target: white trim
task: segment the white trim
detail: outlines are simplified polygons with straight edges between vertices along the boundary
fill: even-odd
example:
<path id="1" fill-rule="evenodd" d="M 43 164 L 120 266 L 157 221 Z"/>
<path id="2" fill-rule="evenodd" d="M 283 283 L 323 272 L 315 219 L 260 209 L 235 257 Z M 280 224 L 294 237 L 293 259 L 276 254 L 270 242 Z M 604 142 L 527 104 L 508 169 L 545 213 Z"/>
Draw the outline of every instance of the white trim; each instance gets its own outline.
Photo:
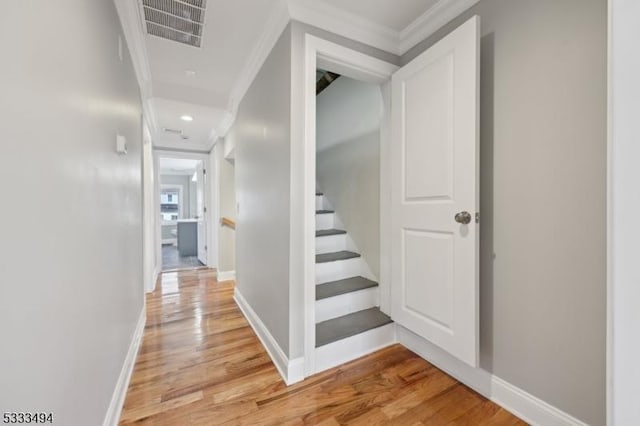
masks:
<path id="1" fill-rule="evenodd" d="M 235 281 L 236 277 L 236 273 L 234 269 L 233 271 L 218 271 L 217 274 L 217 280 L 218 282 L 229 281 Z"/>
<path id="2" fill-rule="evenodd" d="M 348 12 L 319 0 L 288 0 L 289 16 L 294 20 L 308 24 L 353 40 L 358 41 L 391 53 L 399 54 L 399 32 L 366 19 L 361 16 Z"/>
<path id="3" fill-rule="evenodd" d="M 400 54 L 404 54 L 413 47 L 433 34 L 442 27 L 468 9 L 476 4 L 480 0 L 442 0 L 428 10 L 400 32 L 400 41 L 399 50 Z"/>
<path id="4" fill-rule="evenodd" d="M 428 37 L 463 12 L 476 4 L 480 0 L 441 0 L 412 22 L 407 27 L 400 31 L 375 23 L 360 16 L 343 10 L 320 0 L 288 0 L 289 15 L 291 19 L 305 23 L 396 55 L 403 55 L 414 46 Z"/>
<path id="5" fill-rule="evenodd" d="M 401 326 L 396 325 L 398 342 L 459 381 L 517 416 L 531 425 L 554 426 L 586 426 L 586 424 L 578 419 L 492 374 L 482 369 L 469 366 L 438 347 L 418 336 Z"/>
<path id="6" fill-rule="evenodd" d="M 613 42 L 612 38 L 613 28 L 613 0 L 608 0 L 607 45 L 607 214 L 606 235 L 607 251 L 606 260 L 607 264 L 606 317 L 606 425 L 615 425 L 614 418 L 614 365 L 613 361 L 614 349 L 613 334 L 614 330 L 613 299 L 614 284 L 612 271 L 613 257 L 613 246 L 612 242 L 613 228 L 612 214 L 613 210 L 612 195 L 613 185 L 612 181 L 613 171 L 613 134 L 612 127 L 613 105 L 612 98 L 613 80 L 612 76 L 613 68 L 612 54 Z"/>
<path id="7" fill-rule="evenodd" d="M 384 109 L 380 129 L 380 189 L 380 199 L 379 212 L 380 216 L 379 241 L 379 284 L 380 310 L 391 317 L 391 246 L 391 228 L 391 155 L 392 151 L 391 132 L 391 81 L 380 86 Z"/>
<path id="8" fill-rule="evenodd" d="M 303 87 L 292 85 L 292 105 L 302 104 L 302 122 L 292 120 L 292 135 L 304 134 L 302 147 L 303 187 L 301 193 L 292 191 L 291 206 L 303 205 L 303 242 L 304 312 L 304 345 L 305 375 L 309 376 L 316 372 L 315 323 L 315 295 L 316 275 L 315 252 L 315 235 L 316 223 L 315 218 L 316 170 L 315 166 L 316 156 L 316 69 L 318 65 L 327 70 L 338 72 L 349 77 L 377 84 L 386 84 L 398 67 L 394 65 L 326 40 L 307 34 L 304 39 L 304 66 Z M 390 105 L 386 105 L 384 110 L 390 110 Z M 298 161 L 298 157 L 292 156 L 294 162 Z"/>
<path id="9" fill-rule="evenodd" d="M 273 362 L 276 368 L 287 385 L 296 383 L 304 379 L 304 358 L 298 358 L 289 360 L 267 328 L 240 292 L 236 286 L 234 293 L 234 299 L 239 308 L 252 328 Z"/>
<path id="10" fill-rule="evenodd" d="M 222 121 L 220 128 L 219 137 L 224 137 L 233 124 L 239 105 L 268 56 L 288 24 L 289 20 L 289 15 L 284 0 L 276 1 L 274 9 L 267 19 L 267 23 L 263 32 L 250 53 L 244 67 L 234 85 L 232 89 L 227 109 L 232 113 Z"/>
<path id="11" fill-rule="evenodd" d="M 137 355 L 141 344 L 146 322 L 146 308 L 144 305 L 140 314 L 136 327 L 132 336 L 131 342 L 115 387 L 103 424 L 105 426 L 115 426 L 118 424 L 129 384 L 134 368 Z"/>
<path id="12" fill-rule="evenodd" d="M 636 1 L 610 0 L 608 6 L 608 130 L 607 205 L 607 424 L 613 426 L 640 425 L 640 405 L 637 398 L 640 393 L 640 341 L 637 336 L 640 325 L 640 272 L 637 262 L 637 249 L 640 236 L 637 213 L 640 208 L 640 198 L 637 188 L 640 170 L 637 166 L 640 150 L 638 142 L 640 127 L 637 118 L 640 107 L 640 83 L 638 79 L 640 68 L 640 58 L 637 53 L 637 41 L 640 35 L 637 19 L 640 14 L 640 3 Z"/>

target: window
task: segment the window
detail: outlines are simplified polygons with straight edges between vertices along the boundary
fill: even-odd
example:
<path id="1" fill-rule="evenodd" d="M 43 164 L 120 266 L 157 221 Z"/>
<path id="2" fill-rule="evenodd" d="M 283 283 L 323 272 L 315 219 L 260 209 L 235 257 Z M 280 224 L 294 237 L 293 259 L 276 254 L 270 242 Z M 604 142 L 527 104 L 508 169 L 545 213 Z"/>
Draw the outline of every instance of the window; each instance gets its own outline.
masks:
<path id="1" fill-rule="evenodd" d="M 174 222 L 180 219 L 182 215 L 181 197 L 180 188 L 178 187 L 163 187 L 161 190 L 161 220 L 164 222 Z"/>

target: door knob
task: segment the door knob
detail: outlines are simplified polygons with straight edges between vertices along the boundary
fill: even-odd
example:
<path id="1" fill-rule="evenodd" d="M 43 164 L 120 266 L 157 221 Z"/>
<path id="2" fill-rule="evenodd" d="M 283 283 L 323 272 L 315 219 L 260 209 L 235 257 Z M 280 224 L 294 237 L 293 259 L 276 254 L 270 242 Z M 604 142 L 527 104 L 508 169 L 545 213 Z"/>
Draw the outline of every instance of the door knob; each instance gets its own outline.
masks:
<path id="1" fill-rule="evenodd" d="M 470 213 L 466 211 L 465 211 L 457 213 L 454 217 L 456 222 L 460 223 L 461 224 L 465 224 L 465 225 L 470 223 L 472 218 Z"/>

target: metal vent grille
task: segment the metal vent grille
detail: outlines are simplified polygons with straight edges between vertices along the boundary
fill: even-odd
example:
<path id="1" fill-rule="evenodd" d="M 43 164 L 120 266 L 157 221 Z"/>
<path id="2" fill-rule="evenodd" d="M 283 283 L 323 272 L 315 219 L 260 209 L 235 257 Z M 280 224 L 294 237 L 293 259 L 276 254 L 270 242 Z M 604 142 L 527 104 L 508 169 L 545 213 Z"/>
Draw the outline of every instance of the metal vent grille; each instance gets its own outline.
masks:
<path id="1" fill-rule="evenodd" d="M 147 30 L 148 34 L 170 40 L 196 47 L 201 47 L 205 15 L 206 0 L 142 0 Z"/>

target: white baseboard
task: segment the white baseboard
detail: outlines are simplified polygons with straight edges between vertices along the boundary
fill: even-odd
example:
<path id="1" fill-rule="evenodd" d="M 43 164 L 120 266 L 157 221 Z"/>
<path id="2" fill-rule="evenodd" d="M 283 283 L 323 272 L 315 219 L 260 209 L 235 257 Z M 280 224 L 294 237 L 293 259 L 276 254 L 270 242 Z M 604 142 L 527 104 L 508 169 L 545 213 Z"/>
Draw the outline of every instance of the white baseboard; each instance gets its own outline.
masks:
<path id="1" fill-rule="evenodd" d="M 126 395 L 129 384 L 133 371 L 138 351 L 140 347 L 146 322 L 146 307 L 143 307 L 130 343 L 129 349 L 115 387 L 103 424 L 103 426 L 115 426 L 118 424 Z"/>
<path id="2" fill-rule="evenodd" d="M 512 413 L 531 425 L 554 426 L 587 426 L 585 423 L 517 387 L 482 369 L 472 367 L 455 358 L 443 350 L 401 326 L 397 325 L 397 336 L 400 343 L 458 380 Z"/>
<path id="3" fill-rule="evenodd" d="M 231 271 L 218 271 L 217 274 L 217 280 L 218 282 L 235 280 L 236 276 L 235 270 Z"/>
<path id="4" fill-rule="evenodd" d="M 275 365 L 278 371 L 287 385 L 291 385 L 304 379 L 304 357 L 289 360 L 267 328 L 236 287 L 234 293 L 234 300 L 251 326 L 267 352 Z"/>

